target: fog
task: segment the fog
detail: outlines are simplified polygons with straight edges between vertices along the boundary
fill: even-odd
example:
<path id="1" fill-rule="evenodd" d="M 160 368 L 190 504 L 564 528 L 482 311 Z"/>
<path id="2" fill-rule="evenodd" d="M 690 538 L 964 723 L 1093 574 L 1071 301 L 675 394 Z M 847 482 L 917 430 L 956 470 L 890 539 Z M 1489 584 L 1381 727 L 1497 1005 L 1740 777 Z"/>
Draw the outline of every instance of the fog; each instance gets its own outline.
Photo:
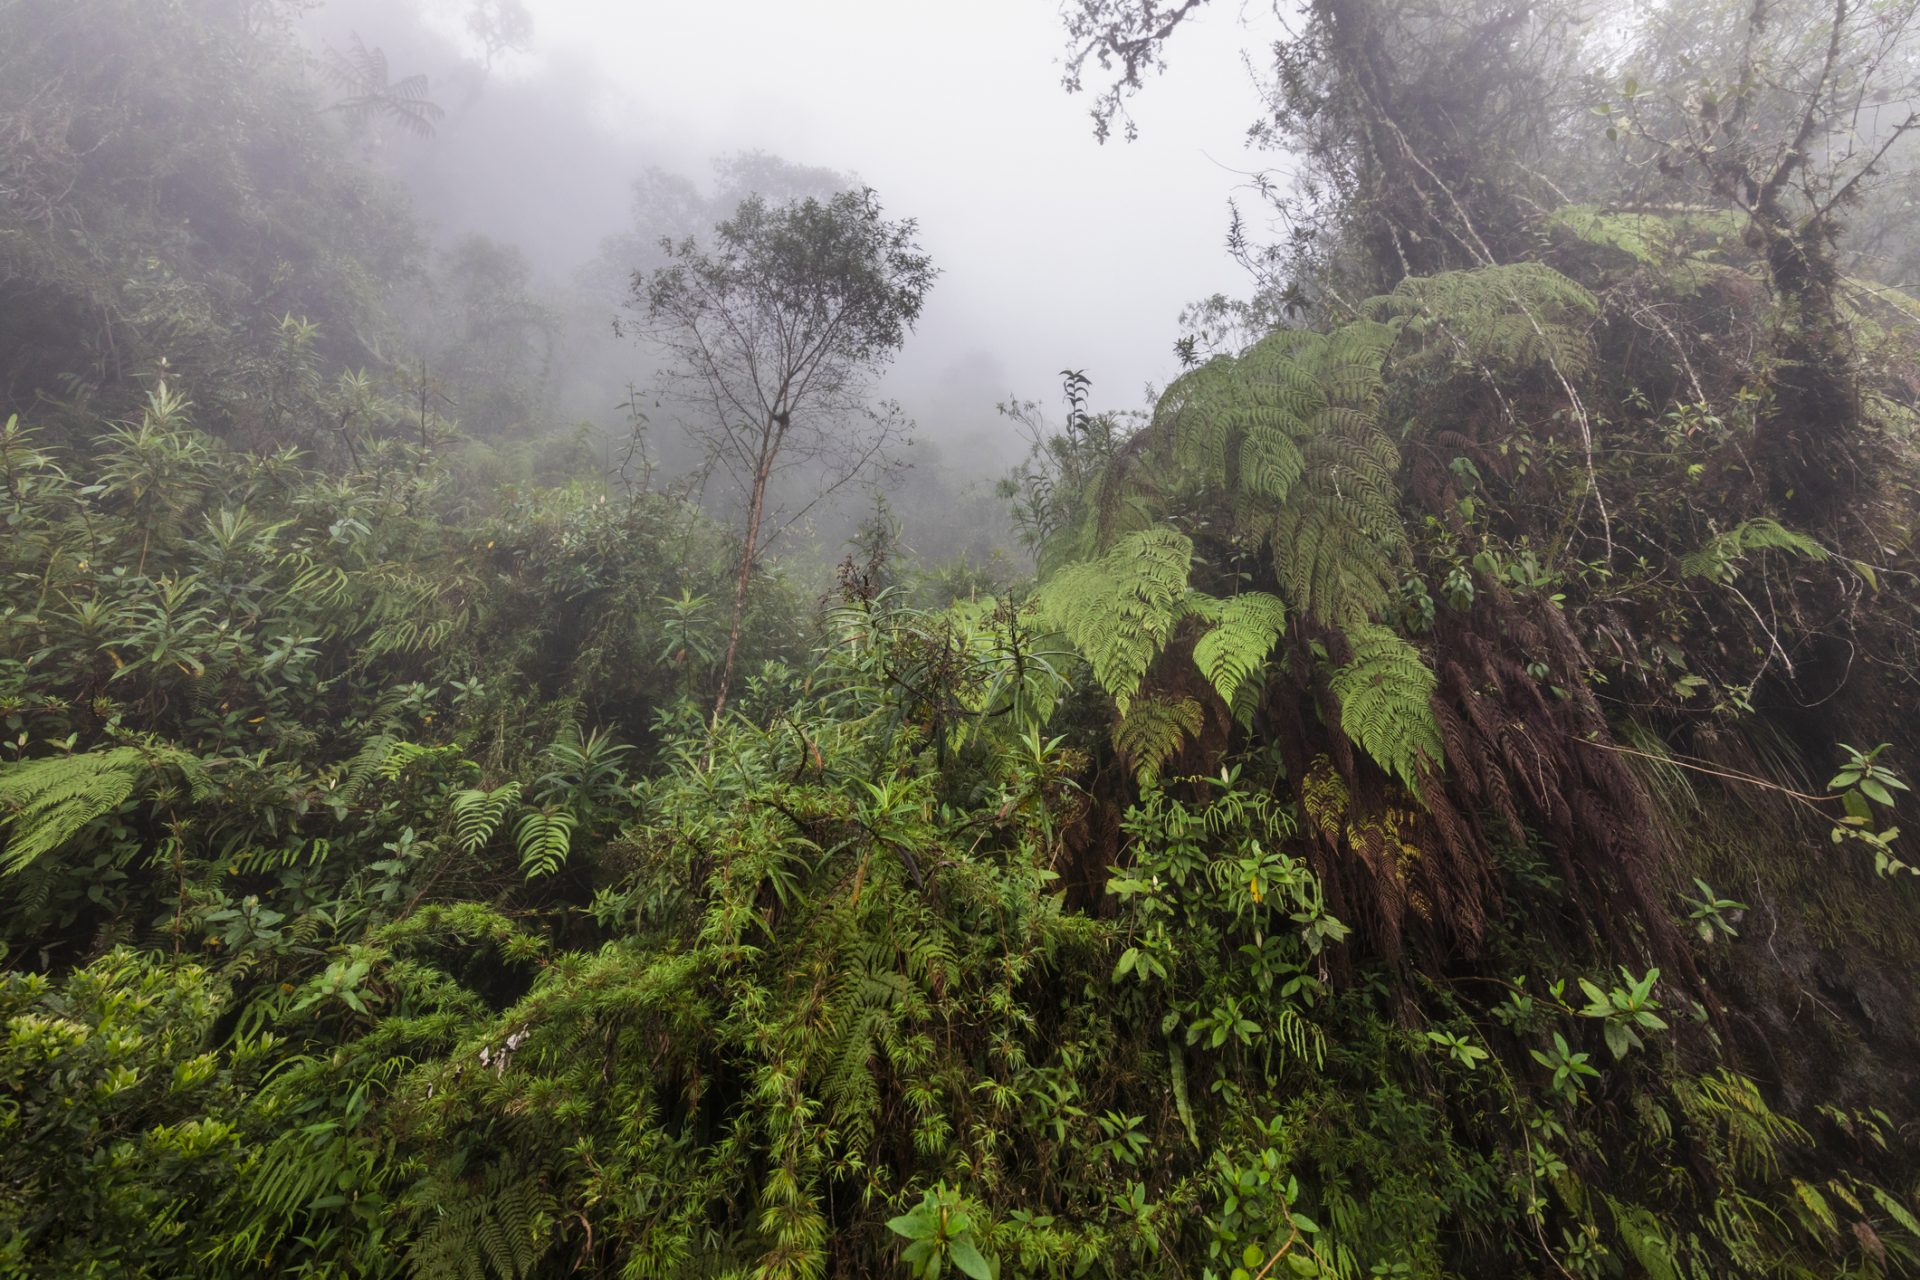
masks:
<path id="1" fill-rule="evenodd" d="M 474 231 L 518 247 L 545 282 L 579 282 L 583 265 L 601 259 L 593 285 L 603 315 L 577 306 L 556 377 L 565 411 L 604 422 L 628 377 L 646 383 L 651 357 L 640 343 L 609 341 L 617 268 L 637 265 L 601 253 L 610 235 L 641 244 L 670 229 L 634 225 L 633 182 L 653 169 L 711 186 L 714 159 L 749 151 L 839 172 L 876 189 L 890 217 L 911 217 L 942 275 L 883 388 L 919 425 L 909 460 L 966 479 L 991 476 L 1019 454 L 1023 443 L 994 407 L 1012 396 L 1056 402 L 1060 370 L 1084 370 L 1103 406 L 1133 408 L 1177 372 L 1175 316 L 1187 301 L 1243 283 L 1223 249 L 1228 200 L 1250 165 L 1241 127 L 1259 104 L 1238 50 L 1246 34 L 1230 10 L 1202 15 L 1164 91 L 1141 105 L 1139 140 L 1096 142 L 1085 103 L 1062 90 L 1058 14 L 1026 0 L 990 0 L 964 9 L 858 0 L 818 7 L 749 0 L 721 5 L 638 6 L 606 0 L 527 0 L 532 40 L 491 60 L 468 28 L 469 4 L 334 0 L 308 16 L 304 33 L 317 50 L 340 49 L 355 35 L 386 53 L 396 77 L 423 73 L 447 114 L 430 139 L 384 137 L 375 159 L 403 178 L 440 243 Z"/>
<path id="2" fill-rule="evenodd" d="M 1169 374 L 1173 314 L 1193 294 L 1235 283 L 1220 251 L 1224 195 L 1237 179 L 1223 166 L 1242 162 L 1240 127 L 1256 105 L 1238 62 L 1240 32 L 1226 14 L 1209 15 L 1212 50 L 1188 44 L 1166 92 L 1143 104 L 1143 137 L 1132 144 L 1094 142 L 1083 106 L 1060 89 L 1058 15 L 1031 0 L 991 0 L 966 7 L 960 23 L 953 7 L 863 0 L 820 6 L 752 0 L 701 6 L 635 6 L 600 0 L 534 0 L 539 46 L 515 71 L 526 88 L 573 104 L 605 134 L 567 157 L 575 182 L 535 193 L 539 202 L 479 212 L 510 238 L 579 246 L 591 230 L 579 224 L 592 196 L 637 161 L 699 172 L 708 156 L 751 149 L 858 173 L 898 212 L 920 218 L 928 247 L 947 272 L 923 330 L 903 358 L 903 371 L 941 368 L 977 349 L 1000 361 L 1012 386 L 1047 386 L 1063 362 L 1085 367 L 1097 384 L 1118 390 Z M 501 153 L 499 168 L 511 173 L 519 157 Z"/>

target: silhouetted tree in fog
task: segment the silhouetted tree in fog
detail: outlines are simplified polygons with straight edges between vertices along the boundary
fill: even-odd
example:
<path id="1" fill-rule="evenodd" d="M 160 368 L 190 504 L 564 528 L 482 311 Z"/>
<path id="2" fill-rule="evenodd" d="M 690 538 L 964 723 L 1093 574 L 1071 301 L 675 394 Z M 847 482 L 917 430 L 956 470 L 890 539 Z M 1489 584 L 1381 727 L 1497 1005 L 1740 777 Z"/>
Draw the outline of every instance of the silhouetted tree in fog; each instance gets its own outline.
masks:
<path id="1" fill-rule="evenodd" d="M 745 502 L 735 594 L 714 714 L 723 712 L 731 683 L 747 594 L 757 556 L 769 539 L 765 526 L 769 482 L 780 472 L 803 466 L 817 473 L 817 486 L 802 511 L 879 462 L 904 427 L 896 408 L 869 400 L 875 375 L 900 349 L 938 272 L 916 241 L 914 220 L 888 221 L 871 190 L 770 205 L 758 196 L 745 199 L 704 245 L 692 237 L 662 244 L 668 265 L 633 277 L 631 306 L 645 316 L 645 331 L 669 355 L 668 384 L 696 413 L 687 426 L 738 488 Z"/>

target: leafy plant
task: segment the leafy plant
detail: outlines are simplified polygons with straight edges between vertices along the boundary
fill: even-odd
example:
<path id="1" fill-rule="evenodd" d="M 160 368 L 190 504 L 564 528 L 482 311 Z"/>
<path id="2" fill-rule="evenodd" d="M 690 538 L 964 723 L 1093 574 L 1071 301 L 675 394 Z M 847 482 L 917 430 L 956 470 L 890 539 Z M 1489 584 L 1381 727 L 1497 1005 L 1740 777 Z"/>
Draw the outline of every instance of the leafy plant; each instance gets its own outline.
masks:
<path id="1" fill-rule="evenodd" d="M 1683 897 L 1683 901 L 1691 908 L 1689 918 L 1694 921 L 1697 932 L 1703 942 L 1711 943 L 1718 937 L 1732 938 L 1739 936 L 1734 923 L 1740 913 L 1748 909 L 1745 903 L 1721 897 L 1703 880 L 1696 877 L 1693 882 L 1700 894 L 1699 898 Z"/>
<path id="2" fill-rule="evenodd" d="M 901 1255 L 911 1274 L 923 1280 L 938 1280 L 950 1267 L 975 1280 L 996 1280 L 999 1264 L 981 1251 L 976 1241 L 972 1213 L 958 1192 L 942 1183 L 928 1190 L 920 1203 L 906 1213 L 889 1220 L 887 1228 L 908 1242 Z"/>
<path id="3" fill-rule="evenodd" d="M 1529 1049 L 1530 1057 L 1550 1073 L 1549 1088 L 1556 1095 L 1568 1101 L 1575 1100 L 1583 1095 L 1582 1078 L 1597 1078 L 1600 1072 L 1589 1064 L 1590 1054 L 1573 1050 L 1562 1034 L 1556 1031 L 1552 1036 L 1552 1044 L 1549 1050 Z"/>
<path id="4" fill-rule="evenodd" d="M 1667 1030 L 1667 1024 L 1655 1011 L 1661 1006 L 1651 993 L 1660 972 L 1658 968 L 1651 968 L 1638 979 L 1622 966 L 1620 973 L 1622 983 L 1604 990 L 1592 981 L 1581 977 L 1579 984 L 1588 1001 L 1587 1005 L 1578 1011 L 1581 1016 L 1601 1020 L 1606 1044 L 1616 1060 L 1624 1057 L 1630 1049 L 1645 1049 L 1639 1032 Z"/>

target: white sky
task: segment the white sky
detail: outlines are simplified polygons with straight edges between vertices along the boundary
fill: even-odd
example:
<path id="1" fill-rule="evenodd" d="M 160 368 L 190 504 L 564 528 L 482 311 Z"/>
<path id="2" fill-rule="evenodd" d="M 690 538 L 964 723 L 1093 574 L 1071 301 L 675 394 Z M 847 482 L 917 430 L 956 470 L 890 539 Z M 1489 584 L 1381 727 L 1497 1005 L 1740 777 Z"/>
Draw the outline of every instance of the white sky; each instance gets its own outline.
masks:
<path id="1" fill-rule="evenodd" d="M 682 0 L 527 0 L 537 22 L 536 74 L 560 67 L 574 89 L 592 88 L 605 122 L 651 161 L 703 175 L 705 156 L 758 147 L 795 161 L 854 171 L 877 190 L 891 215 L 918 217 L 925 245 L 944 270 L 918 333 L 901 359 L 902 382 L 917 384 L 962 361 L 998 364 L 1012 392 L 1053 401 L 1062 366 L 1085 367 L 1104 406 L 1136 406 L 1144 383 L 1163 384 L 1177 368 L 1170 352 L 1179 307 L 1214 290 L 1238 291 L 1242 281 L 1222 250 L 1227 198 L 1254 164 L 1241 141 L 1258 103 L 1239 56 L 1248 37 L 1230 0 L 1204 10 L 1174 45 L 1171 70 L 1135 102 L 1141 140 L 1094 142 L 1085 97 L 1069 97 L 1060 86 L 1064 36 L 1053 0 Z"/>

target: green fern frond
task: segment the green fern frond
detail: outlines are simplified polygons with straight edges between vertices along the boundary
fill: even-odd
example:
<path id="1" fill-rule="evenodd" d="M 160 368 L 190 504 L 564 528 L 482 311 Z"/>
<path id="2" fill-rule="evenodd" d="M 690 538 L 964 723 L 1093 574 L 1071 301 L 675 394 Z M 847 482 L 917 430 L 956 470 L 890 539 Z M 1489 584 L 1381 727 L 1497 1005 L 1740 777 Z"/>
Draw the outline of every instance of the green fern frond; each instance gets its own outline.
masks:
<path id="1" fill-rule="evenodd" d="M 369 738 L 346 764 L 335 791 L 341 801 L 351 804 L 356 802 L 374 778 L 386 776 L 385 767 L 399 741 L 394 735 L 382 733 Z"/>
<path id="2" fill-rule="evenodd" d="M 1830 557 L 1827 549 L 1812 537 L 1787 528 L 1771 518 L 1759 517 L 1741 523 L 1681 559 L 1680 565 L 1683 575 L 1724 583 L 1733 577 L 1735 566 L 1751 551 L 1774 549 L 1789 551 L 1803 558 L 1824 562 Z"/>
<path id="3" fill-rule="evenodd" d="M 1378 423 L 1385 392 L 1384 367 L 1401 325 L 1365 318 L 1327 334 L 1289 330 L 1269 335 L 1237 357 L 1219 357 L 1182 377 L 1162 397 L 1147 435 L 1153 447 L 1123 457 L 1118 464 L 1137 477 L 1136 499 L 1158 484 L 1196 486 L 1231 509 L 1237 536 L 1268 543 L 1286 605 L 1334 625 L 1358 624 L 1379 615 L 1393 595 L 1409 552 L 1398 501 L 1400 452 Z M 1115 641 L 1111 609 L 1079 618 L 1116 660 L 1105 663 L 1102 685 L 1131 695 L 1160 641 L 1144 647 L 1129 637 Z M 1059 588 L 1075 595 L 1107 586 L 1113 570 L 1081 568 Z M 1160 465 L 1171 480 L 1156 480 L 1148 463 Z M 1223 692 L 1231 703 L 1237 680 Z"/>
<path id="4" fill-rule="evenodd" d="M 1444 750 L 1430 701 L 1438 680 L 1415 647 L 1390 628 L 1369 624 L 1351 628 L 1347 633 L 1353 659 L 1335 673 L 1331 686 L 1341 705 L 1342 732 L 1417 795 L 1422 768 L 1444 761 Z"/>
<path id="5" fill-rule="evenodd" d="M 1398 588 L 1394 560 L 1362 525 L 1349 518 L 1356 508 L 1325 501 L 1304 501 L 1290 505 L 1274 518 L 1267 536 L 1278 583 L 1292 605 L 1322 622 L 1340 626 L 1359 625 L 1384 610 Z"/>
<path id="6" fill-rule="evenodd" d="M 549 1249 L 556 1210 L 554 1198 L 538 1178 L 514 1174 L 509 1163 L 490 1168 L 482 1186 L 476 1190 L 462 1189 L 439 1207 L 435 1221 L 416 1241 L 408 1258 L 412 1274 L 425 1280 L 524 1280 Z"/>
<path id="7" fill-rule="evenodd" d="M 1182 616 L 1193 545 L 1185 535 L 1167 526 L 1157 526 L 1121 539 L 1104 557 L 1067 566 L 1047 581 L 1037 595 L 1041 613 L 1087 657 L 1101 686 L 1112 696 L 1124 716 L 1151 662 L 1165 644 L 1175 622 Z"/>
<path id="8" fill-rule="evenodd" d="M 184 752 L 166 751 L 157 753 L 134 747 L 117 747 L 110 750 L 19 761 L 0 770 L 0 822 L 8 831 L 7 843 L 0 853 L 0 874 L 15 873 L 68 842 L 90 823 L 125 802 L 143 778 L 156 769 L 185 760 Z"/>
<path id="9" fill-rule="evenodd" d="M 431 746 L 404 741 L 392 741 L 378 767 L 379 774 L 388 781 L 398 780 L 415 763 L 456 762 L 470 770 L 477 771 L 477 767 L 461 759 L 460 749 L 453 745 Z"/>
<path id="10" fill-rule="evenodd" d="M 515 838 L 523 873 L 529 880 L 553 874 L 565 863 L 570 853 L 572 832 L 577 824 L 573 814 L 563 811 L 533 810 L 524 816 L 516 826 Z"/>
<path id="11" fill-rule="evenodd" d="M 1204 709 L 1192 698 L 1171 698 L 1154 695 L 1135 700 L 1114 731 L 1114 745 L 1134 767 L 1142 786 L 1150 786 L 1158 779 L 1161 768 L 1187 739 L 1200 732 L 1204 722 Z"/>
<path id="12" fill-rule="evenodd" d="M 1550 365 L 1570 380 L 1591 371 L 1595 351 L 1587 330 L 1598 313 L 1598 302 L 1587 289 L 1542 263 L 1524 262 L 1404 279 L 1391 294 L 1369 300 L 1362 309 L 1379 321 L 1400 318 L 1415 322 L 1410 331 L 1423 332 L 1425 326 L 1438 326 L 1439 335 L 1426 349 L 1435 358 L 1449 361 L 1464 360 L 1490 369 L 1519 372 Z"/>
<path id="13" fill-rule="evenodd" d="M 1920 1239 L 1920 1221 L 1911 1210 L 1896 1197 L 1876 1184 L 1866 1184 L 1866 1189 L 1871 1196 L 1889 1216 L 1905 1231 L 1916 1239 Z"/>
<path id="14" fill-rule="evenodd" d="M 1591 205 L 1572 204 L 1559 207 L 1547 216 L 1542 225 L 1553 238 L 1612 251 L 1642 265 L 1658 265 L 1675 251 L 1673 229 L 1665 218 L 1652 214 L 1607 212 Z"/>
<path id="15" fill-rule="evenodd" d="M 450 809 L 455 825 L 456 839 L 463 852 L 473 853 L 488 841 L 500 825 L 510 806 L 518 801 L 522 789 L 518 782 L 510 782 L 494 790 L 466 789 L 456 792 L 451 800 Z"/>
<path id="16" fill-rule="evenodd" d="M 1232 707 L 1239 687 L 1259 671 L 1285 627 L 1285 605 L 1276 597 L 1262 592 L 1249 592 L 1221 601 L 1210 613 L 1215 623 L 1196 643 L 1192 657 L 1222 700 Z"/>

